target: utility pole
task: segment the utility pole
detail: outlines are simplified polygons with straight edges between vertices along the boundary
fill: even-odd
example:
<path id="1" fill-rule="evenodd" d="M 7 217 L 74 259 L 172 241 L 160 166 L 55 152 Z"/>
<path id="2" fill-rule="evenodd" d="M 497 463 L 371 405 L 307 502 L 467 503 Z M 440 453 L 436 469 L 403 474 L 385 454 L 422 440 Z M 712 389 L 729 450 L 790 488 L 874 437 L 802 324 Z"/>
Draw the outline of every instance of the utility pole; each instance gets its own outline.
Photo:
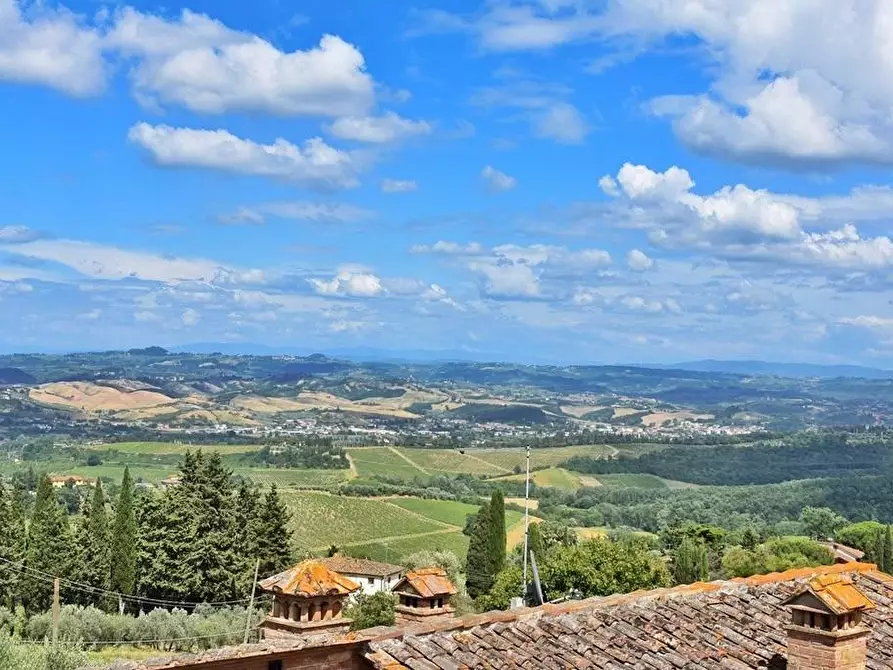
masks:
<path id="1" fill-rule="evenodd" d="M 529 549 L 528 545 L 529 519 L 529 496 L 530 474 L 530 445 L 526 445 L 526 472 L 525 495 L 525 524 L 524 543 L 523 566 L 522 593 L 522 597 L 526 598 L 527 588 L 528 560 L 528 555 Z"/>
<path id="2" fill-rule="evenodd" d="M 253 607 L 257 581 L 260 563 L 260 559 L 258 557 L 256 564 L 253 581 L 252 581 L 246 621 L 246 625 L 243 644 L 248 644 L 251 627 L 251 623 L 253 615 Z"/>
<path id="3" fill-rule="evenodd" d="M 57 644 L 60 614 L 60 578 L 56 577 L 53 583 L 52 623 L 52 639 L 53 645 Z"/>

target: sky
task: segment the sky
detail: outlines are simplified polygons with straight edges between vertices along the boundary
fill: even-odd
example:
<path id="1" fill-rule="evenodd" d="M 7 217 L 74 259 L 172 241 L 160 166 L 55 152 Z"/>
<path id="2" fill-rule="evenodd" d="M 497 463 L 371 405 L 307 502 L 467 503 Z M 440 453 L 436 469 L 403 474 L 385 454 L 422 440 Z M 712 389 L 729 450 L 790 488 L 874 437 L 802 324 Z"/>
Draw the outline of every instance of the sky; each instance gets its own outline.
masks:
<path id="1" fill-rule="evenodd" d="M 212 342 L 304 352 L 367 349 L 385 352 L 430 351 L 517 361 L 664 363 L 709 358 L 893 365 L 893 188 L 893 4 L 886 0 L 301 0 L 131 2 L 0 0 L 0 351 L 87 350 Z"/>

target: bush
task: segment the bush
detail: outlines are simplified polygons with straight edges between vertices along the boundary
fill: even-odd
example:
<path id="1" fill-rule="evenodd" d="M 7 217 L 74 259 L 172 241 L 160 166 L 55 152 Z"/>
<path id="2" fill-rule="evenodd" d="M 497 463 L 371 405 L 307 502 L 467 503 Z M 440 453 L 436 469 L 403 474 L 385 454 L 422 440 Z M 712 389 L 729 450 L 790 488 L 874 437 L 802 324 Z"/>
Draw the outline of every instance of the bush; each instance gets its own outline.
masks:
<path id="1" fill-rule="evenodd" d="M 360 630 L 380 626 L 392 626 L 395 622 L 395 609 L 398 599 L 396 595 L 388 592 L 378 592 L 371 595 L 365 594 L 359 594 L 349 606 L 344 611 L 345 616 L 352 619 L 351 630 Z"/>
<path id="2" fill-rule="evenodd" d="M 75 670 L 88 664 L 89 660 L 82 651 L 68 647 L 53 647 L 17 642 L 5 634 L 0 634 L 0 668 L 20 670 Z"/>

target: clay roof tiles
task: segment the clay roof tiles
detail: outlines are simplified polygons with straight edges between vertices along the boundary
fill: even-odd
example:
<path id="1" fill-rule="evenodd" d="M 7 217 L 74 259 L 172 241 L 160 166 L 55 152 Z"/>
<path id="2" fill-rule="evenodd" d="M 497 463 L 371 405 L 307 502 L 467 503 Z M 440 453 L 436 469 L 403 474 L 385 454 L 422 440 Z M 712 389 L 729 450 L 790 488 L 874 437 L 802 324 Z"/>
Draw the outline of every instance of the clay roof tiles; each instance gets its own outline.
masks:
<path id="1" fill-rule="evenodd" d="M 854 584 L 852 578 L 848 575 L 838 575 L 830 574 L 816 577 L 810 580 L 785 602 L 785 604 L 793 602 L 796 598 L 804 593 L 810 593 L 816 597 L 832 612 L 837 615 L 855 611 L 862 611 L 875 608 L 875 604 L 864 595 Z"/>
<path id="2" fill-rule="evenodd" d="M 409 571 L 404 577 L 392 590 L 399 591 L 403 585 L 407 584 L 420 595 L 424 598 L 432 598 L 456 594 L 457 590 L 447 576 L 446 572 L 442 568 L 430 567 Z"/>
<path id="3" fill-rule="evenodd" d="M 377 562 L 372 560 L 336 555 L 338 556 L 320 559 L 320 562 L 324 564 L 331 569 L 341 573 L 355 574 L 367 576 L 372 576 L 385 577 L 395 575 L 403 572 L 404 568 L 400 566 L 391 564 Z"/>
<path id="4" fill-rule="evenodd" d="M 422 668 L 476 668 L 519 669 L 586 668 L 668 670 L 744 670 L 771 667 L 786 657 L 787 627 L 792 618 L 785 602 L 812 583 L 829 597 L 842 598 L 850 605 L 857 605 L 850 588 L 878 606 L 864 613 L 863 621 L 871 628 L 868 669 L 893 668 L 893 578 L 878 572 L 875 565 L 854 563 L 801 569 L 758 577 L 689 585 L 474 616 L 370 641 L 365 658 L 378 670 L 400 670 Z"/>
<path id="5" fill-rule="evenodd" d="M 318 560 L 311 559 L 303 562 L 290 569 L 260 581 L 260 586 L 263 590 L 278 593 L 303 597 L 312 597 L 338 595 L 347 595 L 361 588 L 352 580 L 334 571 Z"/>

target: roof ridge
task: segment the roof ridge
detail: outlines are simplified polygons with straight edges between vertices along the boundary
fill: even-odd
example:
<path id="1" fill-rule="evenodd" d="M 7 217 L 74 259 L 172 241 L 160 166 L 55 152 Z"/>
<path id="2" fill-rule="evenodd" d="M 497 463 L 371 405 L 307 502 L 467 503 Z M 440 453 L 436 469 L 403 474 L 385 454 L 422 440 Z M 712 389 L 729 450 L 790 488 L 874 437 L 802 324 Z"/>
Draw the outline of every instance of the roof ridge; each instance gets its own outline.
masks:
<path id="1" fill-rule="evenodd" d="M 597 606 L 606 607 L 625 604 L 632 601 L 677 597 L 715 592 L 731 586 L 736 587 L 759 586 L 829 574 L 858 573 L 862 574 L 875 573 L 883 575 L 873 563 L 850 562 L 846 563 L 794 569 L 749 577 L 694 583 L 654 589 L 644 589 L 623 594 L 600 596 L 558 604 L 547 603 L 536 607 L 526 607 L 507 611 L 495 610 L 485 613 L 469 615 L 441 622 L 433 622 L 427 625 L 396 629 L 373 638 L 372 642 L 464 629 L 468 629 L 493 623 L 505 623 L 547 615 L 558 616 L 583 610 Z"/>

